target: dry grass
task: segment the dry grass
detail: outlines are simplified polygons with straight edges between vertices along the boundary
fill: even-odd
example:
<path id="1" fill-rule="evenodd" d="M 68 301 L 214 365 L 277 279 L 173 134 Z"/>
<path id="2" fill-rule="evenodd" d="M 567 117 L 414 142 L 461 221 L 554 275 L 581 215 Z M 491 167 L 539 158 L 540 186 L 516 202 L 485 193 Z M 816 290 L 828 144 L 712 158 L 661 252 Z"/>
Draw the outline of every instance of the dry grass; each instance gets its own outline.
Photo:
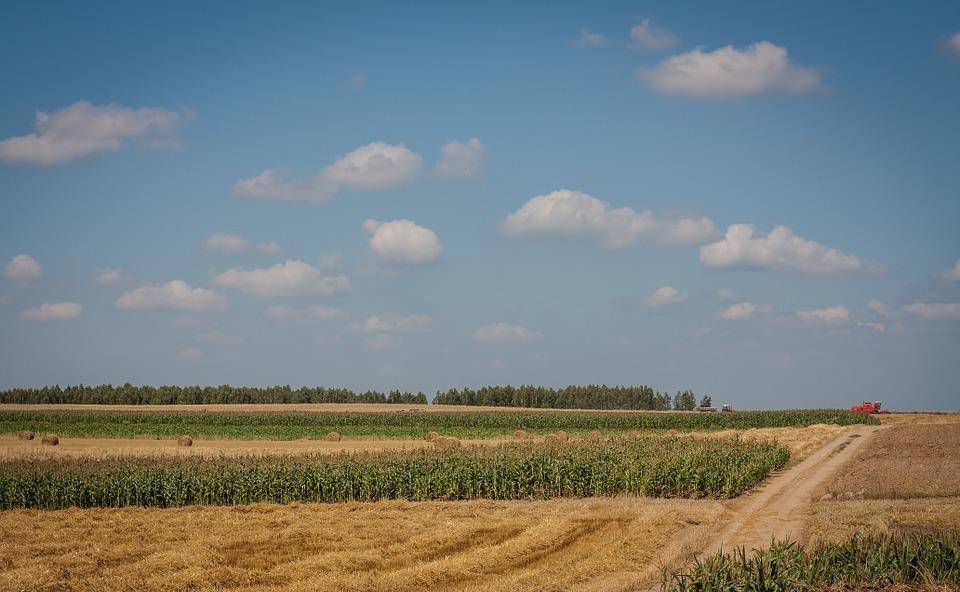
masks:
<path id="1" fill-rule="evenodd" d="M 960 424 L 960 413 L 893 413 L 877 415 L 883 425 L 921 424 Z"/>
<path id="2" fill-rule="evenodd" d="M 827 493 L 839 499 L 897 499 L 960 496 L 960 424 L 899 424 L 877 432 L 868 444 L 819 494 Z"/>
<path id="3" fill-rule="evenodd" d="M 841 434 L 855 428 L 857 426 L 839 426 L 831 424 L 816 424 L 805 427 L 771 428 L 756 428 L 744 430 L 725 430 L 709 433 L 692 433 L 691 436 L 701 438 L 726 438 L 738 436 L 746 440 L 755 441 L 776 441 L 791 451 L 791 462 L 802 460 Z"/>
<path id="4" fill-rule="evenodd" d="M 387 502 L 372 504 L 269 505 L 167 509 L 138 508 L 52 511 L 13 511 L 0 513 L 0 589 L 12 591 L 176 590 L 313 591 L 324 590 L 417 591 L 632 590 L 657 582 L 660 564 L 675 564 L 688 556 L 693 544 L 711 532 L 726 513 L 722 502 L 617 498 L 601 499 L 506 502 Z"/>
<path id="5" fill-rule="evenodd" d="M 960 530 L 960 497 L 905 500 L 866 500 L 815 502 L 812 507 L 811 516 L 805 526 L 805 540 L 809 542 L 839 542 L 849 538 L 854 532 L 877 534 L 895 532 L 911 534 L 943 530 L 952 531 Z"/>

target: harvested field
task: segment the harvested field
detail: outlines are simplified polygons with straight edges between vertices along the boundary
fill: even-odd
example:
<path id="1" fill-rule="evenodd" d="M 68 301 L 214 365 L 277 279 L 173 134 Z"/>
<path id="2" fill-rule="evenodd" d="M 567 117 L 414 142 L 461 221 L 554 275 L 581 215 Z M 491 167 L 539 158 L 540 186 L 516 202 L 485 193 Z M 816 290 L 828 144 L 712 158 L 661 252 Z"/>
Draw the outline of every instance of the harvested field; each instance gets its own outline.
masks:
<path id="1" fill-rule="evenodd" d="M 960 424 L 900 424 L 879 430 L 868 444 L 819 494 L 827 494 L 840 499 L 898 499 L 960 496 Z"/>
<path id="2" fill-rule="evenodd" d="M 917 500 L 864 500 L 815 502 L 804 530 L 803 540 L 807 543 L 836 543 L 847 539 L 855 533 L 868 534 L 922 534 L 928 532 L 960 532 L 960 496 Z"/>
<path id="3" fill-rule="evenodd" d="M 900 413 L 882 414 L 877 416 L 881 423 L 885 425 L 920 424 L 960 424 L 960 413 L 927 413 L 920 412 L 916 413 Z"/>
<path id="4" fill-rule="evenodd" d="M 500 502 L 391 502 L 324 505 L 304 504 L 166 509 L 112 509 L 45 511 L 9 511 L 0 513 L 0 589 L 15 591 L 53 590 L 92 591 L 244 590 L 250 592 L 318 590 L 446 591 L 641 590 L 659 581 L 661 564 L 673 565 L 688 555 L 690 544 L 713 530 L 726 512 L 721 502 L 615 498 L 607 499 Z"/>

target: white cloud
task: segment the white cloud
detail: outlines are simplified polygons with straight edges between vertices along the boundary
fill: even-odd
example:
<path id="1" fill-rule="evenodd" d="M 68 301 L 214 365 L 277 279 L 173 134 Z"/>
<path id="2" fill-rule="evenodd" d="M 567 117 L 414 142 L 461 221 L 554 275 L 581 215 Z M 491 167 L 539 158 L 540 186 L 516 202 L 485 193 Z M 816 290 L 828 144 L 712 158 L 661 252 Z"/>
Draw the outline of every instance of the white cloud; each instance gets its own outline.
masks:
<path id="1" fill-rule="evenodd" d="M 369 243 L 372 250 L 383 259 L 395 263 L 407 265 L 418 265 L 430 263 L 436 261 L 442 252 L 442 246 L 435 232 L 406 219 L 383 222 L 367 218 L 362 225 L 363 229 L 371 235 Z"/>
<path id="2" fill-rule="evenodd" d="M 942 42 L 941 46 L 944 52 L 949 56 L 956 59 L 960 59 L 960 31 L 951 35 Z"/>
<path id="3" fill-rule="evenodd" d="M 207 251 L 229 254 L 235 254 L 245 251 L 249 248 L 250 244 L 246 238 L 235 235 L 223 233 L 218 233 L 204 239 L 201 244 L 202 248 Z"/>
<path id="4" fill-rule="evenodd" d="M 890 317 L 896 315 L 895 311 L 891 310 L 887 305 L 882 302 L 878 300 L 872 300 L 867 304 L 868 309 L 883 317 Z"/>
<path id="5" fill-rule="evenodd" d="M 377 334 L 379 335 L 372 336 L 365 339 L 365 343 L 368 349 L 377 351 L 386 349 L 392 347 L 395 343 L 395 337 L 389 334 Z"/>
<path id="6" fill-rule="evenodd" d="M 471 138 L 465 142 L 454 140 L 443 146 L 441 159 L 434 168 L 434 174 L 441 178 L 475 178 L 481 175 L 487 152 L 486 147 L 476 138 Z"/>
<path id="7" fill-rule="evenodd" d="M 579 47 L 603 47 L 608 45 L 609 43 L 606 37 L 601 34 L 588 31 L 586 28 L 582 28 L 581 31 L 580 36 L 572 42 L 573 45 Z"/>
<path id="8" fill-rule="evenodd" d="M 174 280 L 165 284 L 142 286 L 123 293 L 116 302 L 116 307 L 124 309 L 175 309 L 199 311 L 203 310 L 220 311 L 226 308 L 227 300 L 225 296 L 211 289 L 195 288 L 180 280 Z"/>
<path id="9" fill-rule="evenodd" d="M 26 280 L 35 279 L 41 277 L 43 273 L 42 267 L 35 259 L 28 255 L 24 254 L 19 254 L 12 259 L 6 266 L 4 270 L 4 275 L 10 279 L 19 280 Z"/>
<path id="10" fill-rule="evenodd" d="M 532 331 L 521 325 L 513 325 L 503 322 L 480 326 L 475 332 L 473 336 L 474 341 L 491 344 L 524 343 L 534 341 L 544 337 L 541 333 Z"/>
<path id="11" fill-rule="evenodd" d="M 275 255 L 280 253 L 281 247 L 277 243 L 273 242 L 269 242 L 267 243 L 262 243 L 257 245 L 257 250 L 261 253 L 269 255 Z"/>
<path id="12" fill-rule="evenodd" d="M 252 197 L 274 199 L 284 201 L 302 201 L 320 203 L 332 200 L 336 195 L 339 189 L 338 185 L 320 175 L 304 180 L 290 180 L 285 173 L 276 169 L 267 169 L 257 176 L 239 181 L 234 185 L 233 190 L 234 195 L 242 197 Z"/>
<path id="13" fill-rule="evenodd" d="M 35 132 L 24 136 L 13 137 L 0 141 L 0 160 L 45 165 L 50 165 L 79 159 L 103 151 L 118 151 L 130 140 L 137 140 L 147 146 L 156 146 L 174 143 L 174 134 L 178 127 L 193 116 L 189 113 L 178 113 L 155 107 L 146 107 L 134 109 L 115 104 L 97 106 L 84 101 L 79 101 L 52 113 L 36 110 Z"/>
<path id="14" fill-rule="evenodd" d="M 351 280 L 343 274 L 326 275 L 319 269 L 299 260 L 288 260 L 284 263 L 278 263 L 270 267 L 247 270 L 240 268 L 233 268 L 214 277 L 215 283 L 226 288 L 236 289 L 248 294 L 266 297 L 308 296 L 315 295 L 326 296 L 351 289 Z"/>
<path id="15" fill-rule="evenodd" d="M 726 320 L 742 320 L 750 317 L 756 314 L 768 314 L 772 312 L 772 307 L 769 305 L 759 305 L 748 302 L 740 302 L 732 305 L 720 312 L 720 318 Z"/>
<path id="16" fill-rule="evenodd" d="M 917 302 L 903 307 L 904 312 L 914 315 L 929 319 L 960 319 L 960 303 L 938 303 Z"/>
<path id="17" fill-rule="evenodd" d="M 658 27 L 649 19 L 642 19 L 640 23 L 632 27 L 630 31 L 630 48 L 637 49 L 662 50 L 671 48 L 679 43 L 679 38 L 667 29 Z"/>
<path id="18" fill-rule="evenodd" d="M 735 293 L 731 290 L 726 288 L 718 288 L 715 293 L 719 299 L 724 300 L 734 300 L 736 297 Z"/>
<path id="19" fill-rule="evenodd" d="M 758 234 L 751 224 L 736 224 L 729 227 L 724 238 L 718 242 L 700 247 L 700 262 L 706 266 L 716 268 L 754 268 L 814 275 L 828 275 L 861 274 L 872 275 L 885 273 L 885 266 L 863 261 L 857 257 L 798 236 L 787 226 L 777 226 L 767 235 Z"/>
<path id="20" fill-rule="evenodd" d="M 194 337 L 196 342 L 215 345 L 235 345 L 243 342 L 243 340 L 239 337 L 227 334 L 220 331 L 212 331 L 200 334 L 199 334 Z"/>
<path id="21" fill-rule="evenodd" d="M 433 326 L 433 319 L 429 315 L 421 314 L 414 314 L 401 317 L 391 318 L 376 316 L 370 316 L 361 323 L 355 323 L 351 324 L 350 328 L 357 331 L 372 333 L 413 332 L 427 330 Z"/>
<path id="22" fill-rule="evenodd" d="M 181 349 L 176 352 L 176 356 L 177 360 L 187 362 L 195 362 L 200 360 L 206 355 L 203 351 L 197 348 L 190 347 Z"/>
<path id="23" fill-rule="evenodd" d="M 280 320 L 312 319 L 319 320 L 335 320 L 345 318 L 348 314 L 344 311 L 337 308 L 319 305 L 314 305 L 301 308 L 297 308 L 284 305 L 272 305 L 267 308 L 266 312 L 267 316 L 273 319 Z"/>
<path id="24" fill-rule="evenodd" d="M 357 149 L 339 158 L 316 175 L 308 179 L 292 180 L 279 170 L 269 169 L 254 177 L 239 181 L 234 185 L 233 192 L 236 196 L 265 198 L 292 201 L 326 202 L 332 200 L 343 187 L 353 187 L 370 190 L 392 188 L 411 181 L 419 174 L 423 158 L 402 145 L 393 145 L 382 142 L 373 142 Z"/>
<path id="25" fill-rule="evenodd" d="M 122 272 L 120 269 L 108 267 L 98 270 L 96 276 L 96 282 L 100 284 L 111 284 L 118 283 L 122 278 Z"/>
<path id="26" fill-rule="evenodd" d="M 687 297 L 687 293 L 682 293 L 670 286 L 662 286 L 649 296 L 642 301 L 646 306 L 655 307 L 671 304 L 677 304 L 686 301 Z"/>
<path id="27" fill-rule="evenodd" d="M 393 145 L 382 142 L 374 142 L 356 149 L 338 159 L 322 172 L 323 177 L 344 186 L 366 189 L 384 189 L 398 186 L 412 180 L 419 174 L 422 162 L 422 157 L 402 145 Z"/>
<path id="28" fill-rule="evenodd" d="M 633 245 L 640 239 L 646 237 L 661 244 L 693 244 L 705 242 L 715 236 L 716 229 L 712 221 L 705 217 L 667 217 L 657 218 L 648 210 L 638 213 L 629 207 L 613 208 L 608 204 L 583 192 L 561 189 L 547 195 L 537 196 L 529 200 L 518 210 L 508 215 L 499 227 L 503 233 L 512 236 L 586 238 L 608 248 L 621 248 Z"/>
<path id="29" fill-rule="evenodd" d="M 952 268 L 945 270 L 940 273 L 940 278 L 945 281 L 950 282 L 960 282 L 960 259 L 958 259 Z"/>
<path id="30" fill-rule="evenodd" d="M 703 98 L 739 98 L 771 93 L 777 93 L 794 95 L 822 89 L 822 74 L 820 70 L 791 63 L 786 49 L 765 41 L 748 46 L 741 50 L 729 45 L 710 52 L 697 48 L 690 52 L 670 57 L 651 68 L 639 68 L 636 76 L 645 80 L 654 88 L 666 94 Z"/>
<path id="31" fill-rule="evenodd" d="M 846 324 L 850 319 L 850 314 L 848 309 L 842 306 L 836 306 L 827 308 L 807 310 L 798 310 L 794 311 L 798 319 L 805 323 L 827 325 Z"/>
<path id="32" fill-rule="evenodd" d="M 884 323 L 874 322 L 870 322 L 856 321 L 857 326 L 862 327 L 868 328 L 877 332 L 881 332 L 881 333 L 886 331 L 886 326 Z"/>
<path id="33" fill-rule="evenodd" d="M 82 306 L 73 302 L 61 302 L 59 303 L 43 303 L 38 307 L 26 309 L 18 313 L 21 319 L 32 321 L 40 321 L 63 320 L 79 317 L 82 313 Z"/>

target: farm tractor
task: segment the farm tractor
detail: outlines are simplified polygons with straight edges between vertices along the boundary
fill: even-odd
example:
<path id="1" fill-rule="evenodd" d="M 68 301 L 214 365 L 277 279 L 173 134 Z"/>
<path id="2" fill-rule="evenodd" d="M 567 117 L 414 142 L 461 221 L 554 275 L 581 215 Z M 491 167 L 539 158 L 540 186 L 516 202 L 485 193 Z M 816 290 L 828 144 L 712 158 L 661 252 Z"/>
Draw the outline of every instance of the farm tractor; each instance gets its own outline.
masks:
<path id="1" fill-rule="evenodd" d="M 871 401 L 873 402 L 864 401 L 860 404 L 856 404 L 851 407 L 851 411 L 863 413 L 868 415 L 890 413 L 886 410 L 881 410 L 882 402 L 880 401 Z"/>

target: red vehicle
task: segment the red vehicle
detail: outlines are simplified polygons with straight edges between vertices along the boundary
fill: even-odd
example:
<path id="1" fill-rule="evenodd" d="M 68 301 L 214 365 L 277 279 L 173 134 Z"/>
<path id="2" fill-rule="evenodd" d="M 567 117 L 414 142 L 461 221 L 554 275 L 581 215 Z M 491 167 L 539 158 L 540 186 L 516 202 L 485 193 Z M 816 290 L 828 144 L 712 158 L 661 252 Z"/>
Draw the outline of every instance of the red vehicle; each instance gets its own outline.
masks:
<path id="1" fill-rule="evenodd" d="M 880 401 L 871 401 L 873 402 L 864 401 L 860 404 L 854 405 L 850 409 L 855 412 L 860 412 L 866 414 L 873 414 L 890 413 L 885 410 L 881 410 L 882 402 Z"/>

